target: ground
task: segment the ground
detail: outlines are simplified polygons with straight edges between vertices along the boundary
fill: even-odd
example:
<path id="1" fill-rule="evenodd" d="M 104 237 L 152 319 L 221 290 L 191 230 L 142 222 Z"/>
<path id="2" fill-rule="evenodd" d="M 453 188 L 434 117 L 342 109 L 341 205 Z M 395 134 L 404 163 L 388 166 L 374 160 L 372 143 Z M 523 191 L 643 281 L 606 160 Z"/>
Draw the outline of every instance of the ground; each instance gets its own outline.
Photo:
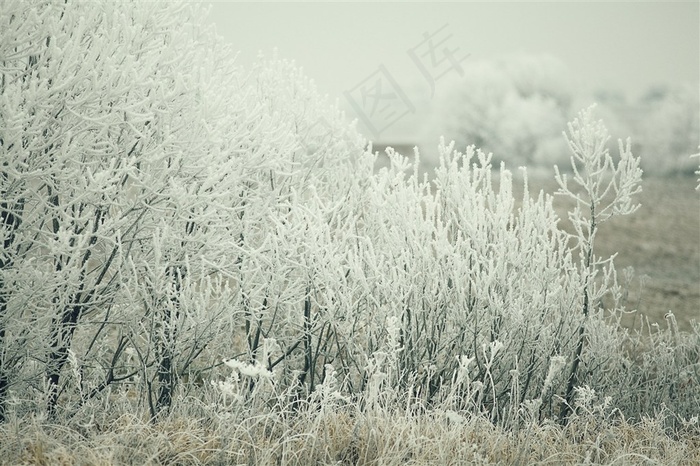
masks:
<path id="1" fill-rule="evenodd" d="M 636 277 L 630 295 L 630 305 L 655 322 L 664 322 L 664 316 L 670 309 L 674 313 L 681 330 L 690 330 L 691 318 L 700 322 L 700 191 L 695 190 L 697 183 L 694 178 L 646 178 L 643 182 L 643 191 L 640 196 L 641 208 L 630 216 L 613 219 L 600 228 L 600 255 L 608 255 L 618 251 L 615 261 L 618 272 L 628 266 L 634 267 Z M 642 274 L 649 277 L 639 295 L 639 279 Z M 631 320 L 627 319 L 626 324 L 631 325 Z"/>

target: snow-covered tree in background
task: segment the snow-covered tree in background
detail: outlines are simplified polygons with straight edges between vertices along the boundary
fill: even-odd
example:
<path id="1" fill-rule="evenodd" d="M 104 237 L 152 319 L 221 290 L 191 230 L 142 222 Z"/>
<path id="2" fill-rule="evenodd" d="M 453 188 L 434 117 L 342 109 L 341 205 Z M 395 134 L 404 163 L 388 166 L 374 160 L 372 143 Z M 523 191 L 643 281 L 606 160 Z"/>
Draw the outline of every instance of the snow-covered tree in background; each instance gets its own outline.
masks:
<path id="1" fill-rule="evenodd" d="M 644 166 L 645 171 L 657 174 L 690 174 L 695 166 L 687 157 L 695 151 L 700 142 L 700 90 L 689 85 L 682 86 L 664 86 L 650 89 L 640 101 L 636 109 L 642 116 L 631 135 L 638 141 L 638 152 L 646 162 Z"/>
<path id="2" fill-rule="evenodd" d="M 564 65 L 555 58 L 547 56 L 523 56 L 491 61 L 471 62 L 465 69 L 465 76 L 442 82 L 427 123 L 423 138 L 423 147 L 432 147 L 437 135 L 442 135 L 448 140 L 455 140 L 457 148 L 473 144 L 486 151 L 493 152 L 497 160 L 505 160 L 514 165 L 529 165 L 548 166 L 566 160 L 566 146 L 561 136 L 561 129 L 569 118 L 572 94 Z"/>
<path id="3" fill-rule="evenodd" d="M 605 120 L 612 133 L 631 137 L 633 141 L 633 149 L 643 160 L 642 164 L 645 173 L 658 176 L 673 175 L 687 175 L 692 173 L 694 166 L 688 156 L 693 153 L 700 142 L 700 101 L 699 90 L 689 85 L 678 84 L 652 86 L 639 98 L 635 100 L 628 99 L 619 91 L 600 89 L 591 97 L 579 96 L 576 103 L 583 106 L 594 100 L 598 105 L 598 112 Z"/>
<path id="4" fill-rule="evenodd" d="M 658 175 L 689 174 L 694 169 L 688 158 L 700 141 L 700 102 L 697 89 L 689 85 L 667 85 L 651 87 L 638 101 L 630 101 L 624 94 L 613 89 L 599 89 L 591 96 L 575 90 L 569 73 L 562 62 L 550 56 L 516 56 L 489 61 L 470 61 L 465 67 L 465 77 L 454 76 L 441 82 L 425 123 L 420 142 L 423 149 L 432 147 L 434 139 L 441 135 L 462 147 L 473 144 L 493 153 L 496 160 L 504 160 L 514 165 L 525 165 L 549 169 L 555 163 L 562 164 L 567 159 L 567 149 L 559 131 L 579 108 L 598 103 L 598 112 L 605 120 L 612 133 L 633 138 L 633 150 L 642 157 L 645 172 Z M 428 162 L 437 163 L 435 154 L 427 153 Z M 608 148 L 615 151 L 615 144 Z"/>

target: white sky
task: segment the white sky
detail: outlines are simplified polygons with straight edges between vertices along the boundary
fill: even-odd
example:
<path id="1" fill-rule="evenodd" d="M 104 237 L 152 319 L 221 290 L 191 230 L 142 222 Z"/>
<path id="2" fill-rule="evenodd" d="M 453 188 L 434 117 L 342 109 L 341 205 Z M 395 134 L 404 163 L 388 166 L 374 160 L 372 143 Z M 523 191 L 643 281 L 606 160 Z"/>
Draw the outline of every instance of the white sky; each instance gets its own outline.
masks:
<path id="1" fill-rule="evenodd" d="M 442 33 L 451 34 L 449 45 L 459 57 L 468 56 L 462 63 L 467 67 L 471 60 L 494 58 L 517 54 L 549 54 L 561 60 L 570 72 L 573 88 L 587 93 L 599 88 L 618 89 L 634 100 L 651 85 L 665 83 L 689 83 L 700 90 L 700 2 L 456 2 L 442 3 L 394 2 L 390 3 L 320 2 L 310 3 L 213 1 L 210 18 L 221 35 L 239 52 L 240 64 L 247 65 L 253 62 L 260 50 L 268 56 L 275 47 L 282 58 L 294 59 L 315 82 L 321 92 L 346 104 L 344 92 L 352 89 L 383 66 L 407 93 L 413 87 L 428 84 L 406 51 L 424 42 L 424 33 L 433 34 L 447 24 Z"/>

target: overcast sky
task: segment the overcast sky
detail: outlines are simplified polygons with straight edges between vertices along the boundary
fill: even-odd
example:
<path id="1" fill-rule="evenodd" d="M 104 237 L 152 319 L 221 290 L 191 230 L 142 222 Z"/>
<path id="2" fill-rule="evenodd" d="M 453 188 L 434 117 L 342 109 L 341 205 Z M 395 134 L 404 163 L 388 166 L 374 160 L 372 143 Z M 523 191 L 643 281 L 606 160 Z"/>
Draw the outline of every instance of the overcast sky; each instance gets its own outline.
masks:
<path id="1" fill-rule="evenodd" d="M 470 62 L 519 54 L 548 54 L 561 60 L 569 71 L 573 89 L 588 93 L 601 88 L 623 91 L 631 100 L 639 97 L 649 86 L 665 83 L 689 83 L 700 90 L 700 2 L 460 2 L 438 3 L 397 2 L 385 3 L 323 2 L 248 2 L 213 1 L 210 16 L 218 31 L 239 52 L 240 64 L 250 65 L 260 51 L 268 55 L 276 47 L 281 57 L 295 60 L 316 83 L 319 90 L 347 106 L 348 98 L 344 92 L 355 92 L 361 84 L 380 72 L 391 77 L 397 86 L 408 93 L 417 86 L 439 86 L 439 81 L 430 82 L 416 56 L 427 47 L 428 38 L 450 49 L 451 57 L 468 67 Z M 412 49 L 417 54 L 413 58 L 408 51 Z"/>

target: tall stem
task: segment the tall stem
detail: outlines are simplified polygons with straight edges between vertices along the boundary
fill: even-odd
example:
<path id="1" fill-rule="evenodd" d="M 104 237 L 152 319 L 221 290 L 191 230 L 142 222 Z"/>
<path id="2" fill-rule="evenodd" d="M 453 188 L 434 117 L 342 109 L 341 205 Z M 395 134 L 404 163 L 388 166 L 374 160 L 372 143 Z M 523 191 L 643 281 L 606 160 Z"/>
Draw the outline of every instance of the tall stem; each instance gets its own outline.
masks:
<path id="1" fill-rule="evenodd" d="M 583 290 L 583 318 L 578 330 L 578 339 L 571 369 L 568 379 L 565 397 L 560 410 L 560 420 L 563 425 L 567 423 L 571 412 L 574 401 L 574 390 L 578 383 L 578 373 L 585 341 L 585 328 L 590 312 L 590 300 L 589 289 L 593 274 L 591 268 L 593 261 L 593 251 L 595 235 L 597 227 L 595 203 L 591 195 L 590 213 L 589 234 L 586 242 L 587 248 L 585 252 L 584 265 L 586 272 Z"/>

